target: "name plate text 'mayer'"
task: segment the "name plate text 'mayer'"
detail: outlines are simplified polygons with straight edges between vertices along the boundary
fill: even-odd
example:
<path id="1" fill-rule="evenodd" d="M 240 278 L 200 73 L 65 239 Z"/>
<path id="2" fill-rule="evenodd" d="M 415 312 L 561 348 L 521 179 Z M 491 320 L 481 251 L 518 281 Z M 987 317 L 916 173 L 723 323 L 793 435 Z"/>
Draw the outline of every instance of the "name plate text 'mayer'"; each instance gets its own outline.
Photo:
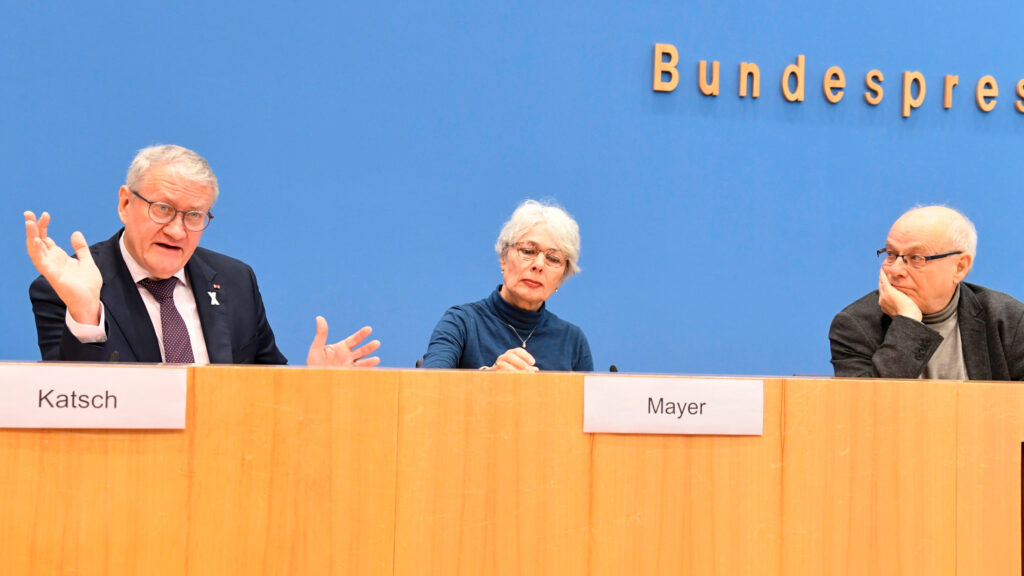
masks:
<path id="1" fill-rule="evenodd" d="M 762 380 L 703 378 L 679 378 L 593 375 L 584 377 L 584 433 L 595 433 L 746 435 L 763 435 L 764 392 Z"/>

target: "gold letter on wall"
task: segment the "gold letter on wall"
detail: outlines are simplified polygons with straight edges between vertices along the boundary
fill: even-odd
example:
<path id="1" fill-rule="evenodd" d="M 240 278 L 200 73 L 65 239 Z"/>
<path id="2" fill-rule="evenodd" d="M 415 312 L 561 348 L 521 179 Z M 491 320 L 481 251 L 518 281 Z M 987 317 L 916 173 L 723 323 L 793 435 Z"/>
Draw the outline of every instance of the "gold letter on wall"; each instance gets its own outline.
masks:
<path id="1" fill-rule="evenodd" d="M 882 72 L 876 69 L 868 72 L 865 78 L 865 83 L 870 92 L 865 92 L 864 95 L 866 102 L 873 106 L 877 106 L 882 101 L 884 92 L 881 83 L 884 79 Z"/>
<path id="2" fill-rule="evenodd" d="M 699 87 L 702 94 L 706 96 L 715 96 L 719 95 L 720 88 L 719 77 L 719 61 L 712 61 L 712 78 L 709 85 L 706 80 L 707 76 L 707 62 L 702 59 L 699 63 L 698 77 L 699 75 Z"/>
<path id="3" fill-rule="evenodd" d="M 920 72 L 904 71 L 903 83 L 902 116 L 905 118 L 909 117 L 911 110 L 920 107 L 924 101 L 926 93 L 926 85 L 924 77 Z M 917 97 L 911 97 L 912 88 L 915 83 L 918 85 L 918 93 Z"/>
<path id="4" fill-rule="evenodd" d="M 995 97 L 998 97 L 998 86 L 993 76 L 987 75 L 979 79 L 976 90 L 976 100 L 978 108 L 984 112 L 989 112 L 995 107 L 996 103 Z"/>
<path id="5" fill-rule="evenodd" d="M 671 92 L 677 87 L 679 79 L 678 72 L 676 68 L 678 61 L 678 54 L 677 50 L 673 45 L 656 43 L 654 50 L 654 68 L 653 87 L 654 91 Z M 669 82 L 663 81 L 663 76 L 666 72 L 670 78 Z M 669 61 L 664 61 L 664 55 L 669 55 Z"/>
<path id="6" fill-rule="evenodd" d="M 739 77 L 740 81 L 739 90 L 739 97 L 747 97 L 747 83 L 746 79 L 749 75 L 752 81 L 752 98 L 759 98 L 760 73 L 758 66 L 754 63 L 740 62 L 740 69 Z"/>
<path id="7" fill-rule="evenodd" d="M 952 96 L 953 88 L 958 85 L 959 79 L 959 75 L 946 75 L 944 83 L 944 101 L 943 105 L 945 109 L 950 109 L 952 106 Z"/>
<path id="8" fill-rule="evenodd" d="M 782 77 L 781 82 L 782 91 L 785 99 L 790 102 L 800 102 L 804 101 L 805 93 L 804 83 L 805 73 L 805 55 L 798 55 L 796 64 L 791 64 L 785 67 Z M 796 75 L 796 89 L 790 92 L 790 76 Z"/>
<path id="9" fill-rule="evenodd" d="M 1024 79 L 1021 79 L 1018 83 L 1016 89 L 1017 95 L 1020 100 L 1015 103 L 1015 108 L 1019 113 L 1024 114 Z"/>
<path id="10" fill-rule="evenodd" d="M 823 83 L 824 94 L 827 101 L 833 104 L 838 103 L 844 97 L 845 81 L 845 77 L 842 69 L 837 66 L 831 66 L 825 73 Z"/>

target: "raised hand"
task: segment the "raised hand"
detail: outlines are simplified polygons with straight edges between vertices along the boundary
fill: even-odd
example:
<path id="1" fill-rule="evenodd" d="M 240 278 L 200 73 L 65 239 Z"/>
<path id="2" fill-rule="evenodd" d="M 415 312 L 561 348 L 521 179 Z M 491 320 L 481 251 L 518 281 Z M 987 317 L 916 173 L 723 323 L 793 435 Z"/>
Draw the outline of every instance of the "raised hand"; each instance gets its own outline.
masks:
<path id="1" fill-rule="evenodd" d="M 365 326 L 345 339 L 333 344 L 327 345 L 328 329 L 327 321 L 321 316 L 316 316 L 317 329 L 307 357 L 307 365 L 314 366 L 374 367 L 380 363 L 380 357 L 367 357 L 381 346 L 379 339 L 371 341 L 361 347 L 357 347 L 372 331 L 371 327 Z"/>
<path id="2" fill-rule="evenodd" d="M 94 262 L 87 243 L 81 232 L 75 231 L 71 237 L 71 246 L 78 259 L 72 258 L 49 237 L 47 231 L 51 216 L 44 211 L 38 220 L 33 212 L 28 211 L 24 213 L 25 219 L 27 252 L 36 268 L 49 282 L 75 321 L 83 324 L 98 325 L 100 318 L 100 294 L 103 282 L 101 274 Z"/>
<path id="3" fill-rule="evenodd" d="M 908 296 L 893 286 L 890 282 L 886 274 L 884 269 L 881 268 L 879 278 L 879 305 L 884 313 L 892 317 L 898 315 L 902 315 L 918 321 L 922 320 L 922 312 L 916 303 Z"/>
<path id="4" fill-rule="evenodd" d="M 519 371 L 536 372 L 540 369 L 535 366 L 536 361 L 530 353 L 524 348 L 519 347 L 510 349 L 499 356 L 489 370 L 504 371 Z"/>

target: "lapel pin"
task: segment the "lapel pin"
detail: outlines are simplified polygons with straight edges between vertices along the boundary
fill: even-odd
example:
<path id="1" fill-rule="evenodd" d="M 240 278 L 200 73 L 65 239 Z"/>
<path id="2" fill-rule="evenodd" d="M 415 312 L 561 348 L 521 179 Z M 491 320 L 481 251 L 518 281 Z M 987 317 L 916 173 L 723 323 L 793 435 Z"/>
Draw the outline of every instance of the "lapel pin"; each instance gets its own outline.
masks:
<path id="1" fill-rule="evenodd" d="M 218 300 L 217 299 L 217 292 L 208 292 L 208 294 L 211 300 L 211 305 L 214 306 L 219 306 L 220 304 Z"/>

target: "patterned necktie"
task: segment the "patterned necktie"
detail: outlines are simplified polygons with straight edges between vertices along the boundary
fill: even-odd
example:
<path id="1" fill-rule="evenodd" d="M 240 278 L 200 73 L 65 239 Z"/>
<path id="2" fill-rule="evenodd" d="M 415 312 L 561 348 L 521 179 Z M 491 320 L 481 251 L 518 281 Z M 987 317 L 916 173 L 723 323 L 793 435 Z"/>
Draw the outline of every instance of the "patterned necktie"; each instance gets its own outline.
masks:
<path id="1" fill-rule="evenodd" d="M 165 363 L 193 363 L 194 359 L 192 347 L 186 326 L 174 303 L 173 292 L 178 280 L 174 277 L 162 280 L 143 279 L 138 283 L 153 295 L 160 304 L 160 311 L 165 359 Z"/>

